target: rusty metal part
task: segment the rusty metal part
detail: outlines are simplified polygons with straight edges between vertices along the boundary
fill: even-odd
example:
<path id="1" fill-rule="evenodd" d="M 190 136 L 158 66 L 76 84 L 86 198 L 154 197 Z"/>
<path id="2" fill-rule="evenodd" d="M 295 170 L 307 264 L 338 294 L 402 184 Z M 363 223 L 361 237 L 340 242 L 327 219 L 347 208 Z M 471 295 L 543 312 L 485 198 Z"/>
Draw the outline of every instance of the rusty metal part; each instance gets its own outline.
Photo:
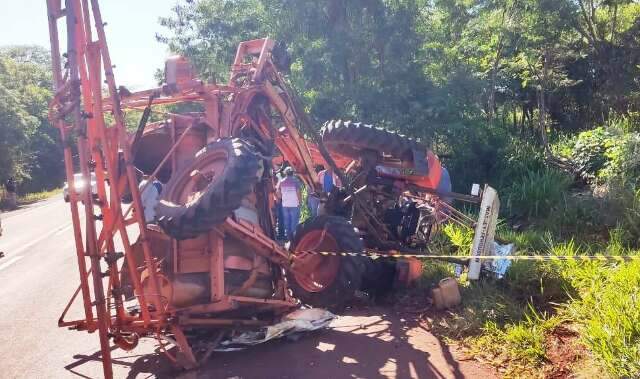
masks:
<path id="1" fill-rule="evenodd" d="M 186 367 L 196 367 L 198 362 L 183 328 L 229 328 L 262 326 L 267 321 L 254 319 L 256 314 L 277 316 L 297 306 L 299 302 L 291 296 L 284 270 L 291 272 L 311 291 L 320 291 L 331 283 L 335 274 L 334 257 L 319 259 L 310 254 L 291 254 L 274 239 L 274 176 L 270 168 L 287 160 L 311 191 L 319 192 L 321 188 L 314 167 L 317 163 L 331 166 L 346 185 L 350 182 L 343 171 L 357 171 L 358 161 L 327 151 L 296 95 L 278 72 L 270 57 L 275 41 L 265 38 L 239 43 L 227 84 L 209 84 L 196 78 L 188 61 L 183 58 L 172 58 L 168 65 L 167 83 L 160 87 L 132 93 L 116 83 L 98 0 L 64 0 L 47 0 L 55 94 L 50 104 L 49 116 L 60 133 L 64 146 L 65 171 L 69 184 L 73 188 L 75 166 L 86 180 L 94 172 L 98 183 L 98 200 L 94 202 L 88 190 L 82 193 L 70 192 L 70 206 L 80 284 L 59 318 L 58 326 L 91 332 L 98 331 L 105 378 L 112 378 L 110 340 L 122 349 L 134 349 L 139 337 L 155 336 L 161 341 L 172 341 L 180 352 L 174 356 L 167 351 L 163 342 L 159 346 L 170 360 Z M 193 238 L 177 241 L 152 224 L 146 224 L 141 196 L 155 178 L 168 180 L 192 161 L 199 150 L 210 143 L 228 137 L 241 138 L 255 148 L 261 169 L 253 192 L 242 198 L 241 206 L 226 220 L 212 222 L 212 229 Z M 180 187 L 172 189 L 175 201 L 189 202 L 202 194 L 224 164 L 222 159 L 192 172 Z M 389 233 L 384 223 L 358 199 L 364 187 L 351 195 L 359 210 L 366 215 L 373 237 Z M 318 232 L 301 245 L 311 251 L 333 250 L 331 236 Z M 137 134 L 127 134 L 124 110 L 144 111 Z M 198 111 L 173 114 L 158 109 L 160 105 L 192 103 L 201 107 Z M 61 59 L 58 23 L 66 18 L 67 63 Z M 66 320 L 71 303 L 80 299 L 83 305 L 83 318 Z M 150 176 L 147 184 L 139 189 L 137 174 L 139 170 Z M 164 121 L 146 124 L 148 117 L 159 112 Z M 133 310 L 124 306 L 125 298 L 138 304 Z M 122 255 L 116 253 L 116 240 L 122 241 Z M 103 221 L 97 222 L 94 213 L 99 208 Z M 102 259 L 107 263 L 108 272 L 101 272 Z M 84 227 L 79 223 L 82 210 L 86 220 Z M 123 198 L 129 194 L 132 204 L 127 206 Z"/>

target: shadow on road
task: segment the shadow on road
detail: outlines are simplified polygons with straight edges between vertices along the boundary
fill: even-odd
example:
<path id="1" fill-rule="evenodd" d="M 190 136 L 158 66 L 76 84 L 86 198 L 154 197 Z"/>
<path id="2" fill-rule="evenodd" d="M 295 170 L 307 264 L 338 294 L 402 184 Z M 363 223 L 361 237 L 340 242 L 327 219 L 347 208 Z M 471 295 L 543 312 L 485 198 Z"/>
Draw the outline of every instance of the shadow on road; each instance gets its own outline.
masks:
<path id="1" fill-rule="evenodd" d="M 380 308 L 367 308 L 354 311 L 333 323 L 331 329 L 303 335 L 297 341 L 283 340 L 272 341 L 244 351 L 215 354 L 205 365 L 196 371 L 184 372 L 171 368 L 166 358 L 159 354 L 139 356 L 131 362 L 130 356 L 125 361 L 114 357 L 114 365 L 127 366 L 129 370 L 127 378 L 147 377 L 172 378 L 224 378 L 237 377 L 245 379 L 260 378 L 273 379 L 300 378 L 318 379 L 339 378 L 462 378 L 467 377 L 480 378 L 493 377 L 492 372 L 473 362 L 463 361 L 458 363 L 449 347 L 433 335 L 417 321 L 409 317 L 404 318 Z M 87 360 L 99 359 L 99 352 L 90 356 L 76 356 L 77 362 L 66 367 L 71 371 Z"/>

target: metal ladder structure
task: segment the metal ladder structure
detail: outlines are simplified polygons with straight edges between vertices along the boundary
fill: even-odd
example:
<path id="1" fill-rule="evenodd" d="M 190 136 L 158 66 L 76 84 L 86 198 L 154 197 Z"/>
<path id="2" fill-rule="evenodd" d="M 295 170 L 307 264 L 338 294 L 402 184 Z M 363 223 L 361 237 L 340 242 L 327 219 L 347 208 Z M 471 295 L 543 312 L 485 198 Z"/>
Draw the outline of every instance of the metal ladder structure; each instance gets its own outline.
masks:
<path id="1" fill-rule="evenodd" d="M 97 0 L 47 0 L 47 4 L 55 94 L 51 104 L 49 117 L 59 131 L 63 145 L 66 176 L 70 189 L 70 205 L 79 273 L 80 285 L 60 317 L 59 326 L 91 332 L 98 331 L 105 379 L 113 376 L 110 351 L 110 339 L 116 345 L 125 349 L 135 347 L 140 336 L 170 330 L 189 361 L 193 356 L 182 331 L 176 326 L 169 323 L 159 291 L 156 265 L 146 238 L 144 215 L 125 124 L 104 30 L 104 24 Z M 149 274 L 150 294 L 145 296 L 132 252 L 132 243 L 126 228 L 136 224 L 143 249 L 145 268 Z M 131 314 L 124 308 L 124 297 L 120 282 L 119 258 L 126 260 L 139 306 L 139 313 Z M 74 183 L 74 174 L 77 168 L 85 183 L 89 183 L 91 172 L 95 173 L 98 189 L 96 197 L 89 186 L 84 186 L 77 194 Z M 80 293 L 84 310 L 84 319 L 65 321 L 65 315 Z M 61 54 L 60 30 L 66 33 L 66 52 Z M 121 201 L 123 194 L 130 194 L 134 202 L 127 208 Z M 122 244 L 123 252 L 116 252 L 116 245 Z"/>

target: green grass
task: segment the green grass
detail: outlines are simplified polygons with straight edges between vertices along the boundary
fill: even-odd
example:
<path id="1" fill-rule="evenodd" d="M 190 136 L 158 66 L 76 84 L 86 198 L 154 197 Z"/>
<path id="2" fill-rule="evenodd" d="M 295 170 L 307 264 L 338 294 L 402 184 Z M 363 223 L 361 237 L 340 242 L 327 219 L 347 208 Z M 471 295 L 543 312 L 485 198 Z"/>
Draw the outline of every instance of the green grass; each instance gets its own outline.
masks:
<path id="1" fill-rule="evenodd" d="M 565 272 L 577 289 L 578 295 L 566 305 L 564 312 L 580 326 L 581 339 L 602 365 L 615 377 L 640 377 L 640 262 L 636 262 L 611 265 L 596 263 L 581 266 L 572 264 Z"/>
<path id="2" fill-rule="evenodd" d="M 462 277 L 460 281 L 464 304 L 434 320 L 434 332 L 463 344 L 471 355 L 499 367 L 504 377 L 541 377 L 548 360 L 545 343 L 548 333 L 561 323 L 569 323 L 579 331 L 579 341 L 589 352 L 576 367 L 589 372 L 598 372 L 611 377 L 640 377 L 640 262 L 618 263 L 571 261 L 550 262 L 515 261 L 502 280 L 488 279 L 470 283 Z M 515 242 L 519 249 L 518 254 L 542 254 L 571 256 L 589 254 L 607 254 L 611 255 L 640 254 L 625 247 L 622 229 L 611 229 L 607 245 L 575 240 L 556 240 L 551 231 L 542 232 L 531 229 L 524 232 L 513 232 L 503 225 L 498 230 L 499 237 Z M 465 229 L 455 226 L 446 226 L 443 231 L 449 242 L 439 240 L 439 246 L 450 250 L 468 253 L 469 236 Z M 432 279 L 423 279 L 423 283 L 434 284 L 441 278 L 451 274 L 450 264 L 430 265 L 424 274 Z"/>
<path id="3" fill-rule="evenodd" d="M 529 313 L 525 313 L 522 321 L 503 325 L 493 322 L 487 322 L 484 327 L 482 335 L 477 338 L 468 340 L 469 351 L 477 356 L 481 356 L 486 360 L 501 368 L 504 377 L 535 377 L 540 373 L 540 369 L 546 358 L 545 336 L 563 321 L 557 317 L 545 317 L 531 308 Z"/>
<path id="4" fill-rule="evenodd" d="M 574 366 L 579 377 L 640 378 L 640 261 L 617 263 L 594 261 L 568 261 L 556 262 L 514 261 L 503 279 L 485 279 L 470 283 L 462 276 L 460 280 L 463 302 L 461 306 L 444 314 L 440 313 L 434 321 L 434 332 L 464 344 L 471 354 L 500 368 L 500 373 L 507 377 L 543 377 L 551 359 L 544 343 L 558 336 L 549 334 L 560 323 L 578 331 L 577 347 L 585 352 Z M 556 153 L 572 160 L 581 170 L 583 181 L 576 181 L 574 175 L 546 166 L 538 147 L 511 143 L 502 149 L 493 174 L 502 201 L 501 218 L 497 232 L 498 239 L 515 243 L 518 254 L 544 254 L 570 256 L 590 254 L 621 255 L 640 254 L 640 166 L 637 153 L 640 143 L 639 123 L 621 118 L 602 128 L 559 139 L 552 148 Z M 473 231 L 452 224 L 444 226 L 442 234 L 433 239 L 432 250 L 442 254 L 468 255 Z M 427 287 L 451 272 L 451 264 L 439 264 L 428 267 L 422 282 Z"/>
<path id="5" fill-rule="evenodd" d="M 58 188 L 53 190 L 30 193 L 18 197 L 18 204 L 23 205 L 32 203 L 46 199 L 61 193 L 63 189 Z"/>
<path id="6" fill-rule="evenodd" d="M 18 206 L 31 204 L 49 198 L 58 194 L 62 192 L 62 188 L 58 188 L 52 190 L 30 193 L 24 195 L 18 196 L 17 203 Z M 3 191 L 0 195 L 0 209 L 8 209 L 9 205 Z"/>
<path id="7" fill-rule="evenodd" d="M 506 199 L 505 204 L 510 213 L 524 217 L 533 218 L 542 218 L 551 214 L 563 201 L 572 180 L 567 175 L 552 169 L 546 169 L 541 171 L 530 171 L 520 178 L 513 182 L 506 192 Z"/>

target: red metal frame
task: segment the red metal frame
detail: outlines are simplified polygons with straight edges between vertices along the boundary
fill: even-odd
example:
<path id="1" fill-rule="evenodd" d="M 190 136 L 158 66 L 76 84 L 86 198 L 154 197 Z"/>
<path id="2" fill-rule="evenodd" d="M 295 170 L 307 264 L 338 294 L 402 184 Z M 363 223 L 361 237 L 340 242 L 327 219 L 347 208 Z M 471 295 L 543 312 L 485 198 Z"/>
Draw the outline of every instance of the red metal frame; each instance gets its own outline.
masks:
<path id="1" fill-rule="evenodd" d="M 240 135 L 250 129 L 262 142 L 272 143 L 282 155 L 280 159 L 287 160 L 309 188 L 319 190 L 314 165 L 325 161 L 319 147 L 305 140 L 299 131 L 300 115 L 286 85 L 271 60 L 272 40 L 265 38 L 240 43 L 227 85 L 207 84 L 190 76 L 182 77 L 170 85 L 125 95 L 116 85 L 98 0 L 64 0 L 47 0 L 55 93 L 50 109 L 50 118 L 59 130 L 64 146 L 65 170 L 70 188 L 74 188 L 74 165 L 78 167 L 85 179 L 94 171 L 98 185 L 97 201 L 86 188 L 80 195 L 70 190 L 70 207 L 76 247 L 80 284 L 59 320 L 59 326 L 99 333 L 105 378 L 112 378 L 110 341 L 124 349 L 133 349 L 139 337 L 165 338 L 171 334 L 186 359 L 185 367 L 198 364 L 184 331 L 193 328 L 262 325 L 262 320 L 251 319 L 256 310 L 270 309 L 275 315 L 297 306 L 297 301 L 290 296 L 285 278 L 270 268 L 284 268 L 295 272 L 289 253 L 269 236 L 271 231 L 241 219 L 229 218 L 210 232 L 190 240 L 178 241 L 145 223 L 134 163 L 138 156 L 133 154 L 131 146 L 134 139 L 126 130 L 124 111 L 188 102 L 201 104 L 204 111 L 186 114 L 164 113 L 166 121 L 147 125 L 142 140 L 153 137 L 154 133 L 166 133 L 169 142 L 158 151 L 158 158 L 147 173 L 153 178 L 165 170 L 175 173 L 203 146 L 220 138 Z M 178 306 L 173 296 L 180 291 L 173 278 L 183 274 L 206 274 L 208 300 Z M 259 272 L 273 272 L 273 293 L 269 297 L 250 296 L 245 293 L 255 284 Z M 231 289 L 225 281 L 225 269 L 248 267 L 250 275 L 240 287 Z M 83 296 L 84 318 L 70 321 L 64 319 L 68 310 L 79 294 Z M 125 281 L 128 277 L 139 307 L 139 313 L 128 312 L 125 306 Z M 252 259 L 230 258 L 224 252 L 239 244 L 254 255 Z M 59 22 L 66 18 L 66 64 L 62 64 L 59 37 Z M 335 154 L 332 158 L 341 169 L 353 166 L 352 160 Z M 422 178 L 404 177 L 407 181 L 430 188 L 434 185 Z M 121 200 L 124 193 L 132 194 L 132 204 L 126 208 Z M 272 208 L 272 187 L 267 189 L 266 209 Z M 430 167 L 440 169 L 436 158 L 428 156 Z M 275 111 L 282 125 L 277 128 L 271 116 Z M 139 238 L 132 243 L 132 229 L 136 230 Z M 73 146 L 77 149 L 78 160 L 74 163 Z M 185 71 L 185 61 L 179 60 L 180 70 Z M 81 228 L 81 212 L 84 212 L 85 226 Z M 123 250 L 121 257 L 115 250 L 120 244 Z M 210 316 L 227 311 L 224 318 Z M 301 273 L 308 273 L 301 261 Z M 268 212 L 260 217 L 272 218 Z"/>
<path id="2" fill-rule="evenodd" d="M 297 301 L 290 297 L 284 278 L 277 278 L 273 298 L 257 298 L 241 294 L 256 279 L 254 274 L 238 291 L 227 293 L 224 280 L 225 258 L 223 251 L 228 238 L 240 240 L 256 254 L 252 270 L 264 270 L 264 259 L 286 269 L 290 266 L 289 254 L 258 226 L 242 220 L 229 219 L 209 234 L 195 240 L 177 241 L 148 228 L 145 224 L 131 148 L 131 137 L 127 134 L 123 110 L 190 101 L 203 103 L 205 112 L 199 116 L 166 115 L 174 120 L 170 128 L 171 146 L 151 174 L 155 177 L 163 167 L 170 164 L 174 172 L 180 164 L 180 154 L 196 152 L 198 147 L 190 137 L 191 130 L 197 123 L 206 125 L 206 142 L 238 134 L 241 128 L 252 128 L 271 139 L 310 187 L 315 185 L 314 159 L 299 132 L 292 104 L 272 84 L 276 71 L 269 57 L 274 42 L 266 38 L 244 42 L 239 46 L 228 85 L 214 85 L 195 80 L 180 81 L 170 93 L 162 88 L 139 92 L 123 98 L 116 85 L 101 15 L 97 0 L 66 0 L 63 8 L 61 0 L 47 0 L 55 89 L 50 115 L 64 142 L 65 171 L 70 187 L 74 188 L 74 165 L 86 179 L 94 171 L 99 185 L 96 201 L 86 189 L 80 194 L 70 190 L 70 202 L 80 279 L 80 284 L 59 320 L 59 326 L 92 332 L 98 330 L 105 377 L 112 378 L 110 341 L 125 349 L 133 349 L 139 337 L 171 334 L 191 367 L 198 363 L 182 329 L 196 327 L 214 327 L 263 324 L 249 318 L 222 319 L 203 318 L 199 315 L 232 311 L 248 307 L 258 309 L 266 307 L 280 313 L 297 305 Z M 178 308 L 163 296 L 168 280 L 160 268 L 161 256 L 151 245 L 169 243 L 174 274 L 201 266 L 210 276 L 210 301 Z M 259 97 L 267 100 L 272 108 L 279 112 L 284 122 L 284 129 L 275 131 L 265 115 L 248 115 L 260 111 L 252 102 Z M 139 307 L 140 313 L 131 313 L 125 310 L 122 279 L 129 276 Z M 84 308 L 84 319 L 65 321 L 66 313 L 80 293 Z M 66 18 L 67 62 L 62 64 L 59 38 L 59 23 Z M 188 252 L 200 239 L 203 244 L 199 247 L 210 254 L 190 258 Z M 120 202 L 124 193 L 132 194 L 133 204 L 127 208 Z M 125 265 L 120 263 L 115 248 L 122 244 Z M 139 238 L 132 244 L 129 228 L 134 225 Z M 178 131 L 175 125 L 185 121 L 187 126 Z M 74 144 L 79 158 L 74 162 L 72 148 Z M 81 212 L 84 212 L 85 228 L 81 227 Z M 234 97 L 233 102 L 223 102 L 229 95 Z M 105 94 L 102 84 L 104 78 L 107 85 Z"/>

